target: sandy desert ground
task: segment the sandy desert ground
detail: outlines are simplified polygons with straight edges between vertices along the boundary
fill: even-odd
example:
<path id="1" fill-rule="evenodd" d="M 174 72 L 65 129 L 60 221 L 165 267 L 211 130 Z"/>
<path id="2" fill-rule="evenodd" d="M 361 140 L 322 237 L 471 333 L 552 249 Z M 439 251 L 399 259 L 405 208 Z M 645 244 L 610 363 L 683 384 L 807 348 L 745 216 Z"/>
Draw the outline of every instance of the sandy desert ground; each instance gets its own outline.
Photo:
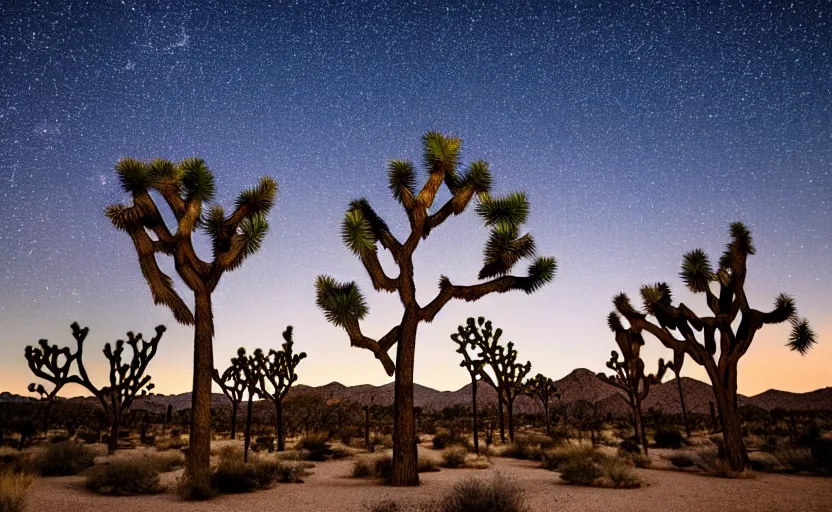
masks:
<path id="1" fill-rule="evenodd" d="M 577 487 L 563 484 L 557 474 L 539 468 L 538 463 L 495 457 L 491 457 L 492 465 L 489 469 L 443 469 L 439 472 L 422 474 L 422 485 L 417 488 L 394 488 L 381 485 L 378 481 L 349 478 L 355 458 L 316 464 L 303 484 L 278 484 L 272 489 L 246 494 L 219 496 L 207 502 L 184 502 L 171 490 L 178 472 L 163 474 L 163 482 L 169 485 L 168 491 L 155 496 L 105 497 L 84 490 L 82 477 L 39 478 L 34 485 L 27 510 L 31 512 L 100 512 L 225 511 L 257 512 L 280 511 L 309 512 L 337 512 L 367 511 L 369 505 L 391 499 L 403 505 L 426 502 L 449 491 L 455 483 L 471 477 L 488 480 L 497 472 L 521 485 L 532 510 L 588 512 L 592 511 L 641 512 L 672 510 L 676 512 L 696 511 L 811 512 L 832 511 L 832 478 L 770 474 L 755 474 L 754 478 L 737 480 L 721 479 L 673 469 L 662 457 L 662 450 L 651 452 L 654 468 L 636 470 L 646 485 L 639 489 L 623 490 Z M 422 454 L 439 459 L 439 451 L 420 448 Z"/>

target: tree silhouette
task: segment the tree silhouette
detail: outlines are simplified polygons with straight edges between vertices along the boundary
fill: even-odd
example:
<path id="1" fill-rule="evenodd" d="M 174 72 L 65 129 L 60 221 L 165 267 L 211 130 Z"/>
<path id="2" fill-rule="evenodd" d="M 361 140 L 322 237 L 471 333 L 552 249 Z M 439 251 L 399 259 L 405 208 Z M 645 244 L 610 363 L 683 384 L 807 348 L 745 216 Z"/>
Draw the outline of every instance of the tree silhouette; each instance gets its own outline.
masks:
<path id="1" fill-rule="evenodd" d="M 469 346 L 473 349 L 477 348 L 475 344 L 471 342 L 466 334 L 466 329 L 462 326 L 458 326 L 458 332 L 450 335 L 451 338 L 458 346 L 457 352 L 463 356 L 463 360 L 459 365 L 467 370 L 471 379 L 472 389 L 473 432 L 473 443 L 475 454 L 479 457 L 479 432 L 477 399 L 478 381 L 482 378 L 484 367 L 487 362 L 483 359 L 476 359 L 471 357 L 467 350 Z M 468 321 L 473 321 L 473 318 L 469 318 Z"/>
<path id="2" fill-rule="evenodd" d="M 161 338 L 166 329 L 163 325 L 156 327 L 156 336 L 148 341 L 143 339 L 142 334 L 135 335 L 128 331 L 126 344 L 132 349 L 132 356 L 128 364 L 122 361 L 125 341 L 119 339 L 113 348 L 110 343 L 106 344 L 103 352 L 109 363 L 109 385 L 99 389 L 89 379 L 83 360 L 84 343 L 90 328 L 81 328 L 75 322 L 71 326 L 73 336 L 76 342 L 76 349 L 73 353 L 69 347 L 59 347 L 51 344 L 45 339 L 39 340 L 39 347 L 26 346 L 25 355 L 30 369 L 35 376 L 51 383 L 55 386 L 52 392 L 46 394 L 52 396 L 66 384 L 77 384 L 83 386 L 98 399 L 110 424 L 110 432 L 108 444 L 108 453 L 112 454 L 116 448 L 119 429 L 135 398 L 138 393 L 144 394 L 154 387 L 145 371 L 150 361 L 155 355 Z M 74 362 L 78 373 L 71 372 L 71 367 Z M 40 385 L 35 389 L 40 390 L 44 387 Z M 30 389 L 36 386 L 32 384 Z"/>
<path id="3" fill-rule="evenodd" d="M 789 295 L 781 294 L 776 298 L 773 311 L 765 312 L 750 308 L 745 289 L 747 258 L 756 252 L 750 232 L 744 224 L 737 222 L 730 225 L 730 239 L 715 272 L 705 251 L 697 249 L 684 255 L 680 276 L 691 292 L 705 295 L 705 303 L 712 316 L 699 316 L 684 304 L 673 306 L 670 288 L 665 282 L 641 287 L 644 310 L 640 311 L 633 307 L 628 296 L 622 293 L 615 297 L 613 302 L 617 311 L 626 318 L 635 333 L 648 332 L 670 349 L 683 352 L 707 371 L 712 384 L 722 426 L 726 457 L 732 469 L 738 471 L 743 470 L 747 459 L 737 407 L 737 368 L 740 358 L 747 352 L 757 332 L 766 325 L 789 321 L 792 327 L 788 346 L 803 355 L 816 343 L 816 335 L 806 320 L 799 318 L 794 300 Z M 701 341 L 696 337 L 696 332 L 701 333 Z"/>
<path id="4" fill-rule="evenodd" d="M 231 439 L 236 439 L 236 434 L 237 418 L 239 406 L 242 401 L 245 392 L 246 386 L 245 378 L 239 365 L 233 363 L 220 375 L 216 368 L 213 372 L 213 379 L 220 387 L 224 394 L 229 400 L 232 406 L 231 429 L 230 435 Z"/>
<path id="5" fill-rule="evenodd" d="M 686 438 L 690 438 L 691 434 L 690 426 L 688 418 L 681 379 L 681 372 L 684 361 L 684 351 L 678 350 L 674 352 L 674 359 L 672 363 L 668 363 L 668 366 L 674 373 L 677 384 L 677 386 L 686 434 Z"/>
<path id="6" fill-rule="evenodd" d="M 259 354 L 257 361 L 259 368 L 260 379 L 258 391 L 259 395 L 272 401 L 276 410 L 276 424 L 277 452 L 285 451 L 285 438 L 283 426 L 283 402 L 291 387 L 298 378 L 295 370 L 300 361 L 306 358 L 306 352 L 301 352 L 296 355 L 293 351 L 293 326 L 288 326 L 282 335 L 285 340 L 280 351 L 270 350 L 268 355 Z M 267 385 L 271 385 L 272 391 L 267 391 Z"/>
<path id="7" fill-rule="evenodd" d="M 560 399 L 560 396 L 553 380 L 539 373 L 535 377 L 527 380 L 523 388 L 523 392 L 529 396 L 537 398 L 541 403 L 544 409 L 545 427 L 545 433 L 550 436 L 551 432 L 550 399 L 555 398 Z"/>
<path id="8" fill-rule="evenodd" d="M 117 229 L 126 231 L 133 241 L 142 273 L 148 284 L 155 304 L 168 306 L 178 323 L 195 326 L 194 337 L 193 384 L 190 432 L 190 445 L 187 458 L 188 492 L 196 497 L 210 493 L 211 389 L 212 385 L 214 328 L 212 305 L 212 295 L 224 273 L 240 267 L 245 259 L 259 250 L 268 229 L 266 215 L 272 207 L 277 189 L 274 179 L 264 176 L 258 186 L 240 192 L 233 212 L 227 216 L 221 206 L 214 204 L 205 212 L 204 205 L 211 202 L 215 193 L 214 176 L 202 159 L 188 158 L 177 164 L 160 158 L 148 163 L 125 157 L 115 167 L 123 190 L 131 195 L 133 204 L 115 204 L 106 208 L 105 213 Z M 195 305 L 193 313 L 174 288 L 171 278 L 162 271 L 157 260 L 161 256 L 172 257 L 176 270 L 186 286 L 193 292 Z M 212 261 L 204 261 L 196 254 L 192 238 L 197 229 L 203 229 L 209 236 L 213 252 Z M 176 222 L 176 229 L 170 230 L 152 197 L 150 191 L 159 192 Z"/>
<path id="9" fill-rule="evenodd" d="M 400 322 L 377 341 L 362 333 L 359 323 L 368 313 L 367 303 L 355 282 L 340 283 L 330 276 L 319 276 L 316 281 L 317 303 L 331 323 L 345 329 L 352 345 L 369 350 L 380 360 L 389 376 L 395 375 L 394 400 L 394 422 L 393 485 L 418 485 L 415 421 L 413 398 L 413 373 L 417 329 L 420 322 L 431 322 L 451 299 L 475 301 L 488 294 L 519 290 L 531 293 L 553 279 L 556 267 L 555 259 L 546 257 L 537 258 L 531 265 L 525 278 L 507 275 L 518 261 L 535 255 L 535 245 L 531 234 L 520 235 L 520 229 L 529 214 L 529 206 L 524 193 L 514 193 L 502 198 L 490 197 L 491 173 L 483 160 L 472 163 L 465 172 L 458 173 L 461 139 L 429 131 L 423 138 L 423 152 L 428 179 L 417 194 L 415 169 L 410 162 L 397 160 L 391 162 L 388 169 L 389 190 L 406 212 L 411 232 L 403 243 L 392 234 L 388 226 L 364 199 L 351 202 L 342 225 L 342 240 L 360 259 L 376 290 L 398 293 L 404 309 Z M 478 198 L 477 212 L 492 230 L 484 251 L 485 262 L 477 277 L 488 281 L 470 286 L 454 285 L 448 277 L 442 276 L 439 281 L 439 292 L 431 302 L 422 307 L 416 300 L 413 255 L 420 242 L 449 217 L 463 212 L 476 193 Z M 378 243 L 390 253 L 400 273 L 395 277 L 388 277 L 378 258 Z M 438 210 L 428 213 L 443 182 L 451 194 L 450 199 Z M 395 365 L 387 352 L 398 343 Z"/>
<path id="10" fill-rule="evenodd" d="M 642 445 L 645 455 L 648 455 L 648 443 L 642 417 L 642 404 L 648 395 L 651 385 L 660 383 L 667 368 L 662 358 L 658 363 L 658 370 L 656 374 L 645 374 L 645 365 L 640 356 L 640 350 L 644 343 L 642 335 L 632 329 L 624 329 L 618 314 L 611 312 L 608 317 L 608 326 L 615 335 L 615 339 L 620 349 L 623 359 L 619 361 L 619 355 L 618 351 L 612 351 L 610 360 L 606 363 L 607 367 L 613 370 L 615 374 L 608 376 L 602 373 L 597 375 L 600 379 L 626 392 L 628 402 L 632 410 L 636 437 Z"/>

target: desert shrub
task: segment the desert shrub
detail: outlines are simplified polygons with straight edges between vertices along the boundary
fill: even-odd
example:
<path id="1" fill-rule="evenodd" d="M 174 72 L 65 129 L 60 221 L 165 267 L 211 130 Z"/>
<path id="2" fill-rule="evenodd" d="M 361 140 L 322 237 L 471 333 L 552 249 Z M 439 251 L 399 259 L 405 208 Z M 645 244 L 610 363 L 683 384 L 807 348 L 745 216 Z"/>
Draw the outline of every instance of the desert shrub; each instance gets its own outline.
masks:
<path id="1" fill-rule="evenodd" d="M 812 458 L 816 466 L 828 474 L 832 474 L 832 439 L 820 439 L 815 441 L 810 450 Z"/>
<path id="2" fill-rule="evenodd" d="M 451 434 L 447 432 L 439 432 L 433 437 L 432 444 L 434 449 L 439 449 L 439 450 L 447 448 L 453 445 L 458 445 L 467 447 L 471 444 L 466 437 Z"/>
<path id="3" fill-rule="evenodd" d="M 374 469 L 376 476 L 380 477 L 386 484 L 392 480 L 393 472 L 393 461 L 392 456 L 387 455 L 376 458 L 374 462 Z"/>
<path id="4" fill-rule="evenodd" d="M 161 473 L 165 473 L 184 466 L 185 462 L 184 455 L 180 452 L 172 452 L 168 453 L 145 454 L 142 458 L 147 460 L 150 463 Z"/>
<path id="5" fill-rule="evenodd" d="M 353 465 L 352 476 L 354 478 L 367 478 L 372 477 L 376 475 L 374 464 L 376 464 L 371 460 L 365 457 L 363 457 L 356 460 Z"/>
<path id="6" fill-rule="evenodd" d="M 115 495 L 119 496 L 130 495 L 155 494 L 161 492 L 159 470 L 157 464 L 149 457 L 134 459 L 114 459 L 107 463 L 96 466 L 87 472 L 85 486 L 89 489 L 102 494 Z"/>
<path id="7" fill-rule="evenodd" d="M 497 474 L 490 483 L 475 479 L 470 479 L 457 483 L 449 493 L 441 501 L 437 509 L 443 512 L 530 512 L 529 508 L 525 503 L 523 491 L 520 487 Z"/>
<path id="8" fill-rule="evenodd" d="M 706 448 L 697 450 L 694 460 L 697 468 L 709 475 L 722 478 L 747 478 L 751 477 L 751 473 L 747 471 L 738 472 L 733 470 L 725 459 L 720 456 L 718 450 Z"/>
<path id="9" fill-rule="evenodd" d="M 57 434 L 50 437 L 49 440 L 50 443 L 61 443 L 65 442 L 69 440 L 69 436 L 65 434 L 61 433 L 63 434 Z"/>
<path id="10" fill-rule="evenodd" d="M 681 449 L 684 441 L 683 437 L 680 431 L 670 428 L 662 427 L 657 430 L 654 436 L 656 446 L 660 448 Z"/>
<path id="11" fill-rule="evenodd" d="M 543 452 L 541 456 L 541 463 L 542 467 L 551 471 L 558 471 L 566 464 L 570 461 L 581 459 L 599 460 L 602 456 L 599 452 L 589 446 L 579 445 L 571 445 L 556 448 Z"/>
<path id="12" fill-rule="evenodd" d="M 449 468 L 455 468 L 464 467 L 468 453 L 464 447 L 454 446 L 447 449 L 442 452 L 442 467 Z"/>
<path id="13" fill-rule="evenodd" d="M 812 472 L 817 472 L 819 469 L 815 463 L 810 449 L 793 447 L 794 446 L 782 446 L 774 451 L 771 455 L 778 464 L 781 470 L 789 473 Z M 770 469 L 763 464 L 757 466 L 762 470 Z"/>
<path id="14" fill-rule="evenodd" d="M 85 445 L 74 442 L 67 442 L 63 443 L 53 444 L 48 445 L 39 455 L 37 461 L 37 466 L 40 473 L 44 476 L 61 476 L 74 475 L 94 465 L 94 461 L 95 455 L 92 450 Z"/>
<path id="15" fill-rule="evenodd" d="M 209 499 L 216 495 L 216 491 L 211 486 L 205 487 L 197 485 L 189 478 L 189 476 L 186 470 L 176 479 L 175 490 L 176 492 L 182 499 L 190 501 L 197 501 Z"/>
<path id="16" fill-rule="evenodd" d="M 5 470 L 0 473 L 0 511 L 5 512 L 22 512 L 25 508 L 30 488 L 34 482 L 34 476 L 28 473 L 19 473 L 7 470 Z"/>
<path id="17" fill-rule="evenodd" d="M 553 446 L 559 446 L 563 444 L 571 438 L 571 433 L 567 425 L 559 424 L 550 429 L 548 437 L 552 440 Z"/>
<path id="18" fill-rule="evenodd" d="M 370 442 L 371 446 L 382 446 L 386 449 L 393 449 L 393 443 L 392 436 L 388 435 L 380 435 L 376 434 L 371 437 Z"/>
<path id="19" fill-rule="evenodd" d="M 541 456 L 541 449 L 539 444 L 535 444 L 524 438 L 516 438 L 514 442 L 508 444 L 501 452 L 501 456 L 523 460 L 540 460 Z"/>
<path id="20" fill-rule="evenodd" d="M 695 463 L 694 459 L 690 455 L 684 454 L 674 454 L 666 458 L 671 462 L 674 467 L 680 468 L 684 468 L 693 467 Z"/>
<path id="21" fill-rule="evenodd" d="M 652 462 L 649 456 L 642 453 L 630 453 L 625 456 L 619 456 L 619 458 L 629 463 L 638 468 L 647 468 L 651 466 Z"/>
<path id="22" fill-rule="evenodd" d="M 155 441 L 155 446 L 158 451 L 165 451 L 173 449 L 179 450 L 186 446 L 185 441 L 178 437 L 173 438 L 160 438 Z"/>
<path id="23" fill-rule="evenodd" d="M 386 500 L 369 506 L 365 505 L 365 509 L 369 512 L 402 512 L 402 508 L 398 504 L 398 503 L 392 500 Z"/>
<path id="24" fill-rule="evenodd" d="M 324 461 L 333 454 L 325 434 L 314 434 L 300 439 L 295 446 L 295 450 L 302 451 L 305 455 L 303 459 L 313 461 Z"/>
<path id="25" fill-rule="evenodd" d="M 638 440 L 634 436 L 623 439 L 619 445 L 619 450 L 624 452 L 631 453 L 641 453 L 641 446 Z"/>
<path id="26" fill-rule="evenodd" d="M 250 459 L 247 463 L 241 458 L 223 458 L 213 473 L 211 479 L 212 488 L 221 493 L 239 493 L 268 488 L 279 478 L 279 463 L 275 460 Z"/>
<path id="27" fill-rule="evenodd" d="M 254 442 L 251 448 L 256 452 L 262 451 L 273 452 L 275 449 L 275 437 L 270 435 L 268 436 L 260 436 L 256 437 Z"/>
<path id="28" fill-rule="evenodd" d="M 582 452 L 574 449 L 562 455 L 562 461 L 559 465 L 560 476 L 565 482 L 575 485 L 614 488 L 635 488 L 641 486 L 641 481 L 632 471 L 631 460 L 608 456 L 591 449 L 592 454 L 584 448 Z"/>
<path id="29" fill-rule="evenodd" d="M 276 469 L 276 480 L 280 483 L 303 483 L 303 478 L 309 474 L 306 470 L 306 466 L 299 464 L 286 464 L 278 463 Z"/>
<path id="30" fill-rule="evenodd" d="M 420 473 L 435 472 L 439 471 L 439 466 L 433 459 L 423 456 L 418 458 L 417 465 L 417 471 Z"/>
<path id="31" fill-rule="evenodd" d="M 339 460 L 350 457 L 354 454 L 345 448 L 338 447 L 330 448 L 330 458 L 334 460 Z"/>
<path id="32" fill-rule="evenodd" d="M 4 453 L 0 458 L 0 472 L 10 471 L 16 473 L 37 473 L 37 458 L 30 452 L 25 452 L 16 451 L 9 453 Z"/>

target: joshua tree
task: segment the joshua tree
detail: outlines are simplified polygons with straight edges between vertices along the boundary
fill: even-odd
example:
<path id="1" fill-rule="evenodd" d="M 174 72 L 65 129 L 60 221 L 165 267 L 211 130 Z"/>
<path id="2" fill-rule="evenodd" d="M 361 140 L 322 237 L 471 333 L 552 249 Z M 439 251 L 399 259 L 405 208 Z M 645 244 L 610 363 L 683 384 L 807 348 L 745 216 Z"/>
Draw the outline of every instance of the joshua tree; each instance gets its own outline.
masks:
<path id="1" fill-rule="evenodd" d="M 127 157 L 120 161 L 115 168 L 123 190 L 132 195 L 132 204 L 115 204 L 106 208 L 105 213 L 116 228 L 126 231 L 133 241 L 142 273 L 150 288 L 154 303 L 166 305 L 180 324 L 195 325 L 194 344 L 192 406 L 187 471 L 189 492 L 195 496 L 210 492 L 209 474 L 211 429 L 210 413 L 213 364 L 213 325 L 212 295 L 224 273 L 239 268 L 245 259 L 259 250 L 268 229 L 266 215 L 273 206 L 277 185 L 271 177 L 263 177 L 257 187 L 240 192 L 233 212 L 227 216 L 221 206 L 214 204 L 206 212 L 203 205 L 212 201 L 215 192 L 214 177 L 202 159 L 188 158 L 177 164 L 159 158 L 147 164 Z M 171 278 L 160 269 L 157 257 L 172 256 L 176 270 L 185 284 L 193 292 L 195 305 L 193 313 L 174 288 Z M 209 235 L 213 251 L 212 262 L 202 261 L 195 252 L 192 237 L 199 227 Z M 174 230 L 169 229 L 152 196 L 150 190 L 158 192 L 166 202 L 177 224 Z"/>
<path id="2" fill-rule="evenodd" d="M 622 293 L 614 298 L 615 308 L 627 319 L 634 333 L 648 332 L 670 349 L 683 352 L 707 371 L 712 384 L 722 426 L 726 458 L 733 470 L 743 470 L 747 459 L 737 407 L 737 368 L 740 358 L 747 352 L 758 330 L 767 325 L 790 321 L 792 328 L 787 346 L 801 354 L 807 353 L 816 341 L 816 335 L 806 320 L 799 318 L 793 298 L 782 293 L 776 298 L 773 310 L 765 312 L 751 308 L 747 298 L 745 288 L 747 257 L 756 253 L 751 234 L 744 224 L 737 222 L 730 225 L 730 240 L 715 272 L 706 253 L 699 248 L 684 255 L 680 276 L 692 293 L 705 295 L 705 303 L 713 316 L 699 316 L 682 303 L 674 307 L 669 286 L 664 283 L 641 287 L 644 311 L 634 309 L 628 296 Z M 701 342 L 694 332 L 701 332 Z"/>
<path id="3" fill-rule="evenodd" d="M 466 334 L 466 329 L 459 325 L 459 332 L 450 335 L 451 339 L 459 345 L 457 352 L 463 356 L 463 360 L 459 365 L 467 370 L 470 376 L 472 385 L 473 436 L 473 442 L 475 454 L 479 457 L 479 433 L 477 400 L 478 382 L 484 373 L 484 367 L 487 362 L 483 359 L 474 359 L 468 353 L 467 348 L 470 344 L 472 348 L 476 348 L 476 345 L 470 342 L 469 338 Z M 473 322 L 473 317 L 468 319 Z"/>
<path id="4" fill-rule="evenodd" d="M 551 435 L 550 402 L 552 398 L 560 399 L 560 396 L 553 380 L 539 373 L 535 377 L 527 380 L 524 386 L 524 393 L 530 396 L 537 398 L 543 404 L 545 423 L 545 431 L 547 435 Z"/>
<path id="5" fill-rule="evenodd" d="M 642 418 L 642 404 L 648 395 L 651 385 L 660 383 L 667 368 L 663 360 L 659 360 L 657 374 L 644 374 L 645 365 L 640 356 L 640 350 L 644 343 L 642 335 L 632 329 L 624 329 L 617 313 L 611 312 L 608 317 L 608 326 L 615 334 L 615 338 L 624 359 L 620 360 L 618 351 L 611 351 L 611 358 L 605 365 L 616 373 L 610 377 L 600 372 L 597 377 L 606 382 L 623 390 L 627 395 L 628 402 L 632 410 L 635 432 L 636 436 L 642 444 L 645 455 L 648 455 L 648 444 Z"/>
<path id="6" fill-rule="evenodd" d="M 301 360 L 306 359 L 306 352 L 301 352 L 296 355 L 293 351 L 293 326 L 288 326 L 282 335 L 285 341 L 280 351 L 270 350 L 267 356 L 260 352 L 257 361 L 260 379 L 258 391 L 259 395 L 272 401 L 276 410 L 276 424 L 277 452 L 285 451 L 285 439 L 283 427 L 283 401 L 293 384 L 298 378 L 295 369 Z M 272 392 L 266 390 L 267 383 L 271 385 Z"/>
<path id="7" fill-rule="evenodd" d="M 256 349 L 252 355 L 247 355 L 245 348 L 240 347 L 237 352 L 237 357 L 231 359 L 231 367 L 235 368 L 234 372 L 241 376 L 242 388 L 247 395 L 247 404 L 246 419 L 244 437 L 244 462 L 247 462 L 248 454 L 251 442 L 251 427 L 254 395 L 259 394 L 259 384 L 262 377 L 262 370 L 260 362 L 263 356 L 261 349 Z"/>
<path id="8" fill-rule="evenodd" d="M 461 140 L 430 131 L 423 138 L 423 153 L 428 177 L 423 187 L 417 192 L 414 166 L 408 161 L 391 161 L 388 170 L 389 187 L 393 196 L 404 208 L 411 231 L 404 242 L 393 235 L 387 225 L 364 199 L 350 203 L 342 225 L 342 236 L 345 243 L 359 258 L 370 277 L 375 289 L 398 294 L 404 308 L 402 319 L 377 341 L 362 333 L 359 323 L 369 311 L 361 291 L 354 282 L 340 283 L 330 276 L 319 276 L 316 281 L 317 303 L 330 322 L 345 329 L 353 346 L 370 350 L 381 362 L 388 374 L 395 377 L 394 400 L 394 426 L 393 485 L 418 485 L 415 421 L 413 398 L 413 374 L 417 329 L 420 322 L 431 322 L 451 299 L 475 301 L 488 294 L 519 290 L 531 293 L 553 279 L 556 267 L 555 259 L 546 257 L 537 258 L 528 269 L 527 277 L 507 275 L 519 260 L 536 254 L 531 234 L 520 235 L 520 230 L 528 215 L 529 206 L 524 194 L 516 193 L 500 198 L 490 197 L 491 175 L 486 162 L 473 162 L 464 173 L 458 173 Z M 439 292 L 431 302 L 422 307 L 416 300 L 413 255 L 420 242 L 449 217 L 463 212 L 476 193 L 479 199 L 477 212 L 492 230 L 484 252 L 485 262 L 477 277 L 488 280 L 472 286 L 455 285 L 444 275 L 439 280 Z M 388 277 L 378 258 L 378 244 L 389 251 L 399 271 L 398 277 Z M 452 197 L 440 208 L 430 213 L 436 195 L 444 182 Z M 395 365 L 387 352 L 398 343 Z"/>
<path id="9" fill-rule="evenodd" d="M 231 430 L 230 435 L 231 439 L 235 439 L 236 435 L 237 418 L 239 405 L 242 401 L 246 386 L 245 378 L 239 365 L 232 363 L 221 375 L 215 368 L 213 372 L 213 379 L 220 387 L 225 395 L 230 401 L 232 406 L 231 425 Z"/>
<path id="10" fill-rule="evenodd" d="M 39 340 L 40 348 L 27 346 L 24 353 L 30 367 L 35 376 L 52 383 L 57 390 L 67 384 L 77 384 L 83 386 L 98 399 L 110 423 L 110 433 L 107 452 L 111 454 L 115 451 L 119 429 L 137 394 L 144 394 L 152 389 L 151 377 L 145 374 L 147 366 L 156 353 L 159 341 L 166 329 L 162 324 L 156 328 L 156 336 L 149 341 L 143 339 L 141 334 L 135 335 L 131 332 L 127 333 L 127 344 L 132 348 L 132 359 L 123 365 L 122 357 L 125 342 L 121 339 L 116 342 L 115 349 L 107 342 L 103 351 L 109 362 L 109 375 L 110 385 L 99 389 L 90 381 L 83 362 L 83 347 L 90 328 L 80 328 L 76 322 L 71 325 L 72 334 L 76 341 L 76 349 L 74 353 L 67 347 L 58 348 L 44 339 Z M 69 372 L 72 362 L 76 364 L 77 374 Z M 62 365 L 60 361 L 61 356 L 65 359 Z"/>

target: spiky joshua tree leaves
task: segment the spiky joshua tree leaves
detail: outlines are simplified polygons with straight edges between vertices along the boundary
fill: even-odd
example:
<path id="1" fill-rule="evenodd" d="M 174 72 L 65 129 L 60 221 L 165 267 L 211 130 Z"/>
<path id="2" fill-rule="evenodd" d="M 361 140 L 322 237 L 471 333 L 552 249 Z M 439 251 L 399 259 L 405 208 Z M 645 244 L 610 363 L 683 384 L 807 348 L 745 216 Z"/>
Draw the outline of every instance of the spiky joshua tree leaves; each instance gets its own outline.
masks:
<path id="1" fill-rule="evenodd" d="M 538 399 L 541 403 L 544 409 L 545 427 L 545 433 L 550 436 L 551 430 L 551 422 L 550 403 L 552 399 L 561 399 L 554 381 L 550 378 L 539 373 L 534 377 L 529 379 L 524 383 L 523 390 L 524 394 Z"/>
<path id="2" fill-rule="evenodd" d="M 749 349 L 757 332 L 766 325 L 790 322 L 792 328 L 787 347 L 801 354 L 806 354 L 816 342 L 816 335 L 806 320 L 799 317 L 794 300 L 783 293 L 775 299 L 773 309 L 766 312 L 751 308 L 747 298 L 745 288 L 747 258 L 756 252 L 749 229 L 743 224 L 738 222 L 730 225 L 730 239 L 715 271 L 706 252 L 698 248 L 684 255 L 680 276 L 691 292 L 703 296 L 711 315 L 699 316 L 682 303 L 674 307 L 669 286 L 663 283 L 641 287 L 643 310 L 635 309 L 627 295 L 622 293 L 614 298 L 615 308 L 629 323 L 634 333 L 648 332 L 673 351 L 681 351 L 706 370 L 711 381 L 722 423 L 726 458 L 733 470 L 742 470 L 747 459 L 737 407 L 737 367 L 740 359 Z"/>
<path id="3" fill-rule="evenodd" d="M 119 162 L 115 169 L 123 190 L 132 196 L 132 204 L 115 204 L 106 208 L 105 213 L 115 227 L 126 232 L 133 241 L 142 273 L 150 288 L 154 303 L 167 306 L 179 323 L 195 326 L 194 339 L 194 370 L 191 415 L 190 442 L 187 464 L 188 485 L 194 498 L 209 491 L 211 385 L 213 369 L 212 343 L 214 332 L 212 304 L 212 294 L 224 273 L 240 267 L 246 258 L 258 251 L 268 230 L 266 216 L 273 205 L 277 188 L 275 179 L 263 177 L 258 185 L 239 194 L 233 211 L 227 215 L 221 206 L 214 204 L 207 208 L 215 194 L 214 176 L 202 159 L 188 158 L 179 163 L 158 159 L 148 163 L 127 157 Z M 157 258 L 170 256 L 181 279 L 194 295 L 194 311 L 190 310 L 174 287 L 171 278 L 161 270 Z M 211 242 L 214 258 L 210 261 L 204 261 L 198 257 L 194 249 L 193 237 L 198 229 L 205 231 Z M 167 226 L 150 191 L 159 192 L 177 223 L 173 230 Z"/>
<path id="4" fill-rule="evenodd" d="M 65 384 L 76 384 L 84 387 L 98 399 L 109 421 L 111 427 L 108 445 L 108 454 L 115 452 L 119 429 L 137 394 L 144 394 L 154 388 L 150 376 L 145 374 L 149 362 L 155 355 L 162 336 L 166 329 L 163 325 L 156 326 L 156 335 L 150 340 L 145 340 L 141 334 L 127 333 L 127 341 L 117 340 L 114 349 L 110 342 L 106 344 L 103 352 L 109 363 L 109 385 L 101 388 L 96 387 L 89 378 L 83 360 L 84 343 L 89 332 L 89 327 L 81 328 L 75 322 L 71 326 L 73 338 L 76 342 L 76 349 L 73 353 L 69 347 L 58 347 L 41 338 L 38 347 L 26 346 L 25 355 L 30 369 L 35 376 L 53 384 L 55 388 L 46 396 L 54 396 Z M 123 361 L 125 343 L 130 346 L 133 353 L 128 363 Z M 45 390 L 42 385 L 36 387 L 33 383 L 29 389 Z M 74 362 L 77 372 L 71 372 L 71 367 Z"/>
<path id="5" fill-rule="evenodd" d="M 645 363 L 640 357 L 640 350 L 644 343 L 642 335 L 631 328 L 625 329 L 618 314 L 611 312 L 607 320 L 609 328 L 615 335 L 615 339 L 623 356 L 620 361 L 618 351 L 612 351 L 610 360 L 605 365 L 616 373 L 610 376 L 601 373 L 597 376 L 602 380 L 625 391 L 633 415 L 635 434 L 642 446 L 646 456 L 648 452 L 648 444 L 642 418 L 642 404 L 648 395 L 651 385 L 660 383 L 665 373 L 667 366 L 661 358 L 658 363 L 658 369 L 656 374 L 645 374 Z"/>
<path id="6" fill-rule="evenodd" d="M 280 351 L 270 350 L 267 355 L 260 352 L 257 357 L 260 379 L 258 390 L 259 395 L 272 401 L 275 407 L 276 417 L 277 452 L 285 451 L 285 439 L 283 427 L 283 402 L 291 387 L 297 380 L 296 368 L 301 361 L 307 357 L 306 352 L 294 353 L 293 326 L 288 326 L 282 335 L 285 340 Z"/>
<path id="7" fill-rule="evenodd" d="M 409 222 L 410 232 L 403 242 L 395 236 L 366 200 L 353 201 L 348 208 L 342 224 L 342 238 L 347 247 L 360 259 L 376 290 L 398 294 L 404 308 L 402 319 L 377 341 L 362 333 L 359 323 L 369 312 L 362 294 L 354 282 L 340 283 L 330 276 L 319 276 L 316 281 L 317 303 L 331 323 L 345 328 L 352 345 L 369 350 L 380 360 L 389 376 L 395 375 L 394 452 L 392 485 L 418 485 L 413 398 L 413 371 L 418 323 L 432 321 L 451 299 L 474 301 L 488 294 L 519 290 L 531 293 L 553 279 L 556 268 L 555 259 L 547 257 L 536 258 L 530 266 L 526 276 L 518 277 L 508 274 L 519 260 L 534 255 L 536 246 L 530 234 L 520 235 L 520 230 L 529 213 L 529 206 L 524 194 L 516 193 L 503 197 L 490 197 L 491 174 L 485 161 L 474 161 L 463 171 L 459 171 L 461 139 L 429 131 L 422 139 L 427 180 L 417 192 L 415 167 L 409 161 L 391 161 L 388 168 L 388 183 L 392 196 L 403 208 Z M 484 263 L 478 275 L 484 282 L 468 286 L 454 285 L 447 276 L 440 277 L 438 294 L 424 307 L 417 302 L 414 275 L 413 255 L 420 242 L 450 217 L 462 213 L 476 194 L 478 198 L 477 212 L 491 231 L 484 252 Z M 379 245 L 390 253 L 399 272 L 395 277 L 389 276 L 382 267 L 378 255 Z M 437 193 L 444 183 L 451 195 L 450 199 L 436 210 L 431 210 Z M 398 343 L 395 365 L 387 352 Z"/>

